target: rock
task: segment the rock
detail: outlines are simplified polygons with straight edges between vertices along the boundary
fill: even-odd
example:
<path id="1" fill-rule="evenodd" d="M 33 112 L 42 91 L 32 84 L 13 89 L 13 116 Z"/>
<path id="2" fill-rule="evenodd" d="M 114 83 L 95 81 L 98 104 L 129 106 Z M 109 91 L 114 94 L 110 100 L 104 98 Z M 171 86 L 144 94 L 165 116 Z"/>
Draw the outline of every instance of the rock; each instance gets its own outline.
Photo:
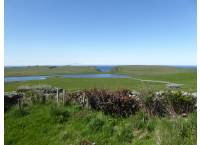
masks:
<path id="1" fill-rule="evenodd" d="M 195 98 L 197 98 L 197 92 L 193 92 L 195 93 L 192 93 L 192 96 Z"/>
<path id="2" fill-rule="evenodd" d="M 182 116 L 183 117 L 187 117 L 187 114 L 186 113 L 182 113 L 181 117 Z"/>
<path id="3" fill-rule="evenodd" d="M 134 90 L 131 92 L 131 95 L 138 96 L 140 93 Z"/>
<path id="4" fill-rule="evenodd" d="M 181 88 L 182 84 L 178 84 L 170 83 L 172 84 L 167 84 L 167 87 L 170 88 Z"/>
<path id="5" fill-rule="evenodd" d="M 159 91 L 155 93 L 156 96 L 160 96 L 165 92 L 163 91 Z"/>
<path id="6" fill-rule="evenodd" d="M 19 94 L 15 92 L 5 92 L 4 95 L 4 110 L 6 111 L 7 110 L 13 105 L 18 103 L 18 99 L 19 99 L 24 96 L 22 95 L 24 94 Z"/>

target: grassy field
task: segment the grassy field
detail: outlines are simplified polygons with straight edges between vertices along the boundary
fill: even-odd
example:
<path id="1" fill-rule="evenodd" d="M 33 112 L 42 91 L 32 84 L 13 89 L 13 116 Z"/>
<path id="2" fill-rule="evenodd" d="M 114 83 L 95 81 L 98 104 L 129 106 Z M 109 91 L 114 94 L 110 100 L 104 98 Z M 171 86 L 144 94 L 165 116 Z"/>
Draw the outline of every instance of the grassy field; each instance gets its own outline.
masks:
<path id="1" fill-rule="evenodd" d="M 157 89 L 165 89 L 167 85 L 160 83 L 146 82 L 142 82 L 137 80 L 126 78 L 127 79 L 122 78 L 108 79 L 102 78 L 98 79 L 90 78 L 59 78 L 54 77 L 46 80 L 33 81 L 23 82 L 19 82 L 5 83 L 5 91 L 10 91 L 16 89 L 19 85 L 24 85 L 47 84 L 71 90 L 79 89 L 92 88 L 96 87 L 99 88 L 105 88 L 112 89 L 123 88 L 134 89 L 136 90 L 146 86 L 151 87 Z M 169 82 L 183 84 L 182 89 L 189 91 L 196 91 L 197 80 L 197 74 L 196 69 L 186 68 L 181 68 L 162 66 L 120 66 L 113 69 L 110 73 L 119 74 L 126 74 L 134 78 L 150 80 L 168 81 Z M 34 66 L 36 67 L 22 68 L 9 68 L 5 69 L 5 76 L 19 76 L 38 75 L 42 75 L 65 74 L 71 74 L 92 73 L 101 73 L 96 71 L 95 67 L 73 67 L 69 66 L 63 67 L 50 68 L 46 66 Z"/>
<path id="2" fill-rule="evenodd" d="M 65 144 L 79 145 L 82 140 L 86 140 L 94 142 L 98 145 L 103 145 L 107 144 L 114 145 L 153 145 L 157 144 L 162 145 L 196 145 L 196 113 L 191 113 L 188 117 L 184 118 L 178 116 L 174 118 L 169 118 L 147 117 L 144 113 L 140 112 L 128 118 L 112 117 L 108 115 L 104 115 L 102 112 L 85 109 L 83 109 L 76 105 L 61 106 L 56 109 L 53 104 L 26 106 L 24 115 L 20 114 L 18 108 L 14 107 L 5 114 L 5 145 L 50 145 L 67 145 Z M 54 113 L 55 112 L 62 112 L 66 116 L 61 120 L 56 117 Z"/>
<path id="3" fill-rule="evenodd" d="M 79 90 L 91 88 L 102 88 L 114 90 L 119 89 L 125 88 L 133 90 L 143 89 L 141 88 L 146 87 L 150 87 L 158 89 L 163 89 L 167 87 L 163 84 L 157 83 L 143 82 L 136 80 L 125 78 L 64 78 L 54 77 L 56 78 L 51 78 L 44 80 L 38 80 L 23 82 L 19 82 L 5 83 L 5 91 L 11 91 L 16 90 L 17 87 L 22 86 L 29 85 L 27 86 L 38 85 L 42 85 L 47 84 L 45 85 L 50 85 L 58 87 L 63 88 L 70 91 L 73 90 Z"/>
<path id="4" fill-rule="evenodd" d="M 183 87 L 185 89 L 192 90 L 196 90 L 197 82 L 197 70 L 193 68 L 182 68 L 167 66 L 119 66 L 112 70 L 112 73 L 123 74 L 127 74 L 132 77 L 137 78 L 149 80 L 155 80 L 172 82 L 173 83 L 184 84 Z"/>
<path id="5" fill-rule="evenodd" d="M 6 67 L 4 72 L 5 74 L 5 76 L 26 76 L 43 75 L 51 75 L 68 74 L 82 74 L 91 73 L 96 74 L 94 73 L 99 73 L 96 69 L 96 67 L 92 66 L 30 66 L 28 67 Z"/>
<path id="6" fill-rule="evenodd" d="M 99 111 L 83 108 L 77 105 L 71 105 L 55 107 L 54 103 L 49 103 L 47 104 L 39 104 L 26 106 L 24 109 L 24 115 L 20 114 L 19 110 L 16 105 L 6 112 L 4 116 L 5 128 L 5 145 L 67 145 L 65 144 L 79 145 L 82 140 L 86 140 L 94 142 L 98 145 L 156 145 L 195 145 L 197 132 L 196 111 L 190 114 L 186 117 L 174 116 L 176 117 L 164 117 L 148 116 L 142 112 L 138 112 L 134 115 L 127 118 L 113 117 L 106 115 Z M 161 90 L 166 89 L 166 85 L 162 83 L 144 82 L 128 78 L 71 78 L 51 77 L 45 80 L 38 80 L 22 82 L 15 82 L 5 83 L 5 91 L 12 91 L 17 89 L 17 87 L 22 86 L 43 85 L 41 84 L 51 85 L 71 91 L 92 88 L 103 88 L 113 90 L 124 88 L 134 90 L 140 90 L 144 88 L 151 88 L 157 90 Z M 142 79 L 166 81 L 183 84 L 182 89 L 193 92 L 196 91 L 196 70 L 170 67 L 154 66 L 120 66 L 113 69 L 110 73 L 117 74 L 127 74 L 134 78 Z M 22 68 L 23 69 L 13 68 L 5 69 L 5 76 L 17 76 L 40 75 L 67 74 L 94 73 L 100 73 L 93 67 L 69 67 L 69 66 L 57 68 L 42 67 L 38 67 Z M 55 112 L 64 114 L 64 117 L 55 116 Z"/>

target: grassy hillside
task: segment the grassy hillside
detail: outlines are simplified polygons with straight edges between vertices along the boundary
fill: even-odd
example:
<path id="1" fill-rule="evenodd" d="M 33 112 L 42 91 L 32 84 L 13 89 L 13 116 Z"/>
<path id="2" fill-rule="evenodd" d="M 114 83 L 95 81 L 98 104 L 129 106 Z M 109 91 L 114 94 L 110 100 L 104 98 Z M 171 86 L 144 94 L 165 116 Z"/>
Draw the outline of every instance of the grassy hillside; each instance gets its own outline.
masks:
<path id="1" fill-rule="evenodd" d="M 168 66 L 118 66 L 112 70 L 112 73 L 123 74 L 127 74 L 132 77 L 137 78 L 151 80 L 167 81 L 175 83 L 184 84 L 183 88 L 193 89 L 196 90 L 197 82 L 197 70 L 192 68 L 180 68 Z"/>
<path id="2" fill-rule="evenodd" d="M 12 109 L 5 113 L 5 145 L 53 145 L 67 145 L 65 144 L 79 145 L 82 140 L 86 140 L 92 142 L 94 142 L 98 145 L 103 145 L 107 144 L 114 145 L 153 145 L 157 144 L 162 145 L 196 145 L 196 113 L 189 114 L 189 117 L 184 118 L 177 116 L 174 118 L 169 118 L 147 117 L 144 113 L 140 112 L 128 118 L 113 117 L 94 110 L 83 109 L 76 105 L 60 106 L 59 108 L 55 108 L 53 104 L 27 106 L 24 110 L 25 114 L 21 115 L 17 107 L 13 107 Z M 57 113 L 64 114 L 62 118 L 56 116 Z"/>
<path id="3" fill-rule="evenodd" d="M 9 67 L 11 68 L 6 67 L 4 72 L 5 74 L 5 76 L 25 76 L 42 75 L 50 75 L 67 74 L 78 74 L 95 73 L 99 73 L 96 69 L 96 67 L 92 66 L 30 66 L 28 67 Z"/>

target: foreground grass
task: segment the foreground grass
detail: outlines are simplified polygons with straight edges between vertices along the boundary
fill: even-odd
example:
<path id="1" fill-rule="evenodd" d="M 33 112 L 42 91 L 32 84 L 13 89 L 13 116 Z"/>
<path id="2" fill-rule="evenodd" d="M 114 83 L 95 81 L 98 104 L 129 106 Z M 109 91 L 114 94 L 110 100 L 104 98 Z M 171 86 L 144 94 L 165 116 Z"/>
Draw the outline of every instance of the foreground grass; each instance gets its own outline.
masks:
<path id="1" fill-rule="evenodd" d="M 87 109 L 83 109 L 76 105 L 60 106 L 58 112 L 63 112 L 67 113 L 64 118 L 56 117 L 52 111 L 53 104 L 44 104 L 42 105 L 35 105 L 27 107 L 26 106 L 24 115 L 20 115 L 17 107 L 13 107 L 9 111 L 5 113 L 5 145 L 42 145 L 64 145 L 69 144 L 78 145 L 83 140 L 94 142 L 98 145 L 103 145 L 107 144 L 116 145 L 126 145 L 130 144 L 139 145 L 153 145 L 157 144 L 162 145 L 192 145 L 196 144 L 196 113 L 191 114 L 185 118 L 178 117 L 172 118 L 164 117 L 166 118 L 150 117 L 146 116 L 144 113 L 140 112 L 128 118 L 112 117 L 108 115 L 104 115 L 103 113 Z"/>

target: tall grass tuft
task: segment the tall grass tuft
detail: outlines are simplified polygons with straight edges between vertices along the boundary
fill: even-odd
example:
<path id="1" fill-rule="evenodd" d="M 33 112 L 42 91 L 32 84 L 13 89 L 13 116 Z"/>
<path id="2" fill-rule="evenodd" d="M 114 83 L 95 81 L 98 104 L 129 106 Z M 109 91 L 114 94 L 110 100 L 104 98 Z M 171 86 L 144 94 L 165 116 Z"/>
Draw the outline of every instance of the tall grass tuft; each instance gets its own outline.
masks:
<path id="1" fill-rule="evenodd" d="M 67 122 L 67 118 L 68 119 L 70 115 L 68 111 L 62 106 L 58 106 L 57 104 L 52 104 L 54 105 L 51 105 L 49 113 L 50 113 L 50 116 L 53 120 L 54 121 L 57 123 L 61 123 L 61 124 L 65 122 L 66 120 Z"/>

